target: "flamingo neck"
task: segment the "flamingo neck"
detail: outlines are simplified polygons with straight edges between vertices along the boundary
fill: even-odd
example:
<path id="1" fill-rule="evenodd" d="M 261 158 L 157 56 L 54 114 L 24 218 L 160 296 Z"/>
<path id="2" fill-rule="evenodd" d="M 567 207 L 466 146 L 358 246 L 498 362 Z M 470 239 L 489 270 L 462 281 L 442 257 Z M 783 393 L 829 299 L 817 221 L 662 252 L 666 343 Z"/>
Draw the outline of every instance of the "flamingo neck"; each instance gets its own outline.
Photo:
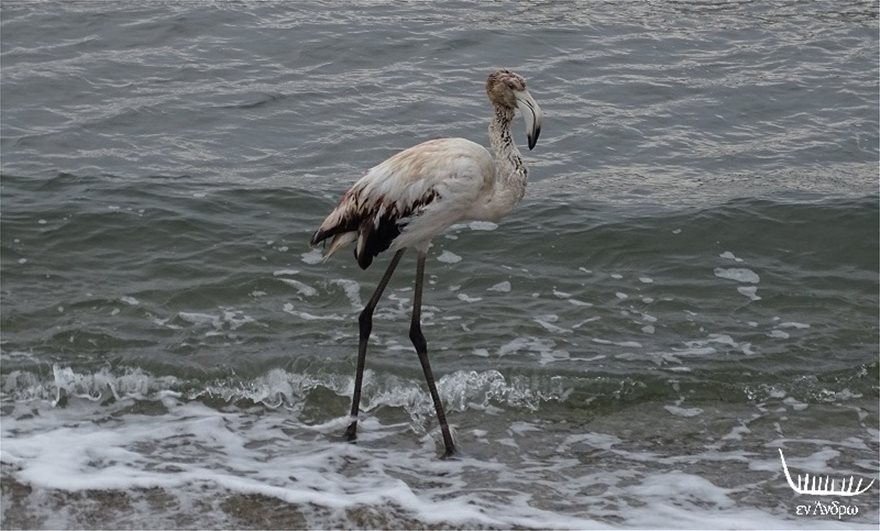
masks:
<path id="1" fill-rule="evenodd" d="M 514 109 L 495 106 L 494 113 L 489 129 L 490 142 L 495 162 L 495 189 L 487 207 L 495 217 L 499 217 L 509 212 L 524 196 L 527 180 L 527 170 L 520 153 L 511 136 L 510 125 L 514 117 Z"/>

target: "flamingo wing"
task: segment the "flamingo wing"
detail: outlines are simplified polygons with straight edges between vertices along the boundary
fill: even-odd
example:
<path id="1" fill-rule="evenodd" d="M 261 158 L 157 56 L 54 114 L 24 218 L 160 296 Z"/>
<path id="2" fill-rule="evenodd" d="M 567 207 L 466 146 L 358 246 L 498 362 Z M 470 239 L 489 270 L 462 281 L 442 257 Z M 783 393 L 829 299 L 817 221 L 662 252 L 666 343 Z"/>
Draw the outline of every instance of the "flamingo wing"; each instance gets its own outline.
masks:
<path id="1" fill-rule="evenodd" d="M 346 244 L 356 241 L 355 256 L 360 267 L 366 270 L 376 255 L 392 246 L 395 250 L 411 246 L 424 245 L 433 237 L 464 217 L 470 208 L 481 196 L 491 189 L 494 181 L 494 164 L 487 150 L 478 144 L 458 137 L 428 141 L 400 152 L 371 169 L 347 191 L 311 238 L 311 244 L 315 245 L 329 238 L 333 238 L 325 254 L 327 258 Z"/>

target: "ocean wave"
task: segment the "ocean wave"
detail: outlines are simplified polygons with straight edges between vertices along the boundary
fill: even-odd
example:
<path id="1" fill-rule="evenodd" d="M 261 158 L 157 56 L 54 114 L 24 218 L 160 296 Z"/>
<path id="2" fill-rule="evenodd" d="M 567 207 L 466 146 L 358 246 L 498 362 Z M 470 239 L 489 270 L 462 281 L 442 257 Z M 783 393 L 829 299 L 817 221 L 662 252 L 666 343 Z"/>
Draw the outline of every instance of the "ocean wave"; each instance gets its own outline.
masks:
<path id="1" fill-rule="evenodd" d="M 220 401 L 226 404 L 259 404 L 271 409 L 301 406 L 312 392 L 328 390 L 342 397 L 351 396 L 354 376 L 322 372 L 311 374 L 292 372 L 277 368 L 253 378 L 231 377 L 198 381 L 170 376 L 155 376 L 140 368 L 109 369 L 105 367 L 93 372 L 76 370 L 68 366 L 53 365 L 51 376 L 17 369 L 0 377 L 0 390 L 5 400 L 20 402 L 43 401 L 55 406 L 64 405 L 69 397 L 96 402 L 125 399 L 158 400 L 170 396 L 188 400 Z M 438 390 L 450 411 L 484 410 L 492 405 L 532 411 L 549 401 L 564 401 L 570 392 L 558 378 L 515 375 L 506 377 L 500 371 L 456 371 L 438 378 Z M 392 374 L 380 374 L 368 369 L 365 374 L 362 410 L 369 411 L 384 407 L 401 407 L 416 418 L 433 415 L 433 406 L 422 382 L 408 379 Z"/>
<path id="2" fill-rule="evenodd" d="M 437 382 L 441 398 L 449 412 L 485 412 L 501 407 L 522 414 L 543 410 L 545 415 L 564 415 L 573 410 L 591 411 L 590 415 L 605 415 L 640 403 L 681 401 L 685 396 L 690 404 L 709 403 L 722 397 L 726 403 L 760 404 L 793 402 L 804 405 L 867 400 L 879 396 L 875 382 L 880 367 L 876 363 L 849 370 L 827 373 L 820 376 L 801 376 L 794 380 L 758 373 L 739 380 L 731 374 L 724 383 L 711 374 L 688 374 L 673 370 L 667 374 L 635 376 L 625 374 L 597 373 L 589 377 L 546 371 L 457 370 L 441 376 Z M 50 375 L 18 369 L 0 376 L 0 391 L 4 401 L 31 403 L 42 402 L 51 407 L 65 407 L 72 398 L 100 404 L 122 400 L 160 401 L 167 397 L 210 404 L 218 407 L 259 405 L 270 410 L 282 408 L 300 411 L 307 402 L 318 400 L 328 391 L 339 398 L 341 406 L 353 391 L 353 375 L 324 370 L 304 372 L 274 368 L 251 378 L 232 376 L 197 380 L 167 375 L 157 376 L 137 367 L 112 369 L 104 367 L 92 372 L 55 364 Z M 400 408 L 408 414 L 414 427 L 421 429 L 433 418 L 434 408 L 422 380 L 403 377 L 394 373 L 366 369 L 361 408 L 366 413 L 388 408 Z M 332 416 L 339 412 L 321 408 L 322 414 Z M 694 355 L 691 351 L 674 353 L 679 356 Z"/>

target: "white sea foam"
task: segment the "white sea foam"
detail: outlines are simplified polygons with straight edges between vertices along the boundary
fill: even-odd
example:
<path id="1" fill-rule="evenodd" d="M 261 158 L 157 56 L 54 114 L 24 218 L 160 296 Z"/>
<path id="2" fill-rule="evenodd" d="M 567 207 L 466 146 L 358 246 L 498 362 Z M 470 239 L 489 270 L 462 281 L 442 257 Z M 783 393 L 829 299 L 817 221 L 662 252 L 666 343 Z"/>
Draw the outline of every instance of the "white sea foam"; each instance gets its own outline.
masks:
<path id="1" fill-rule="evenodd" d="M 732 280 L 743 283 L 749 283 L 756 284 L 760 282 L 760 278 L 753 270 L 746 268 L 715 268 L 714 271 L 715 276 L 723 279 Z"/>
<path id="2" fill-rule="evenodd" d="M 645 322 L 653 323 L 658 321 L 656 320 L 659 320 L 655 316 L 648 314 L 644 312 L 639 312 L 641 319 Z"/>
<path id="3" fill-rule="evenodd" d="M 642 348 L 642 344 L 638 342 L 634 341 L 617 341 L 619 342 L 614 342 L 615 345 L 623 347 L 632 348 Z"/>
<path id="4" fill-rule="evenodd" d="M 159 506 L 144 503 L 145 527 L 203 508 L 210 527 L 232 527 L 235 521 L 224 521 L 225 503 L 233 494 L 260 495 L 285 502 L 292 511 L 302 511 L 308 527 L 360 527 L 349 511 L 375 511 L 389 527 L 412 525 L 461 527 L 585 529 L 606 528 L 611 519 L 620 527 L 777 528 L 854 527 L 871 529 L 872 513 L 865 522 L 798 519 L 786 511 L 742 501 L 742 491 L 775 493 L 781 486 L 778 460 L 742 451 L 707 448 L 679 455 L 647 450 L 637 435 L 565 430 L 533 413 L 500 429 L 493 422 L 454 431 L 463 455 L 454 461 L 436 459 L 438 433 L 413 430 L 408 423 L 388 422 L 380 414 L 386 407 L 402 407 L 416 416 L 432 417 L 432 406 L 421 382 L 382 377 L 385 383 L 376 388 L 378 374 L 368 370 L 357 446 L 334 440 L 350 420 L 346 414 L 305 424 L 298 408 L 261 409 L 228 407 L 217 409 L 161 389 L 182 382 L 162 381 L 136 370 L 123 377 L 105 371 L 88 376 L 57 367 L 56 382 L 71 397 L 85 397 L 58 408 L 42 406 L 38 415 L 31 414 L 34 403 L 10 403 L 15 412 L 3 414 L 1 459 L 7 473 L 33 491 L 24 501 L 34 517 L 53 518 L 44 488 L 76 492 L 118 490 L 136 505 L 143 488 L 168 498 Z M 458 371 L 443 376 L 437 383 L 454 428 L 459 410 L 479 409 L 488 420 L 497 416 L 498 404 L 535 411 L 542 401 L 565 399 L 569 393 L 563 388 L 544 390 L 530 377 L 506 378 L 496 371 Z M 339 394 L 350 393 L 351 378 L 297 375 L 276 368 L 242 386 L 219 384 L 203 392 L 229 400 L 242 396 L 272 408 L 301 401 L 304 393 L 315 386 L 324 386 Z M 825 474 L 840 473 L 831 465 L 841 454 L 830 441 L 814 441 L 820 447 L 810 454 L 787 455 L 790 466 Z M 753 470 L 744 480 L 732 473 L 722 482 L 686 470 L 711 470 L 723 464 Z M 132 406 L 149 395 L 158 401 L 158 409 L 147 414 Z M 704 414 L 676 403 L 665 411 L 686 418 Z M 721 441 L 738 441 L 751 430 L 737 425 Z M 613 458 L 583 461 L 598 451 Z M 101 393 L 110 393 L 116 401 L 97 400 Z M 82 527 L 71 515 L 63 513 L 71 526 Z M 260 498 L 248 498 L 258 512 Z M 788 443 L 783 439 L 768 444 L 780 446 Z"/>
<path id="5" fill-rule="evenodd" d="M 526 337 L 518 337 L 501 346 L 498 352 L 499 356 L 504 356 L 522 352 L 530 355 L 538 359 L 539 363 L 542 365 L 559 361 L 566 361 L 571 359 L 570 353 L 564 349 L 556 348 L 557 344 L 553 339 L 544 337 L 540 338 L 532 336 Z"/>
<path id="6" fill-rule="evenodd" d="M 736 288 L 738 292 L 743 295 L 754 301 L 757 301 L 763 298 L 757 295 L 757 286 L 740 286 Z"/>
<path id="7" fill-rule="evenodd" d="M 808 404 L 797 400 L 790 396 L 783 399 L 783 403 L 796 411 L 801 411 L 808 408 L 809 406 Z"/>
<path id="8" fill-rule="evenodd" d="M 556 287 L 555 286 L 552 290 L 552 294 L 558 298 L 567 299 L 571 297 L 573 295 L 570 293 L 564 292 L 556 289 Z"/>
<path id="9" fill-rule="evenodd" d="M 708 338 L 702 341 L 697 341 L 685 343 L 694 346 L 699 346 L 704 345 L 710 343 L 714 343 L 727 345 L 733 347 L 737 347 L 738 345 L 736 341 L 729 335 L 725 334 L 709 334 Z"/>
<path id="10" fill-rule="evenodd" d="M 282 276 L 290 276 L 299 274 L 300 271 L 295 269 L 281 269 L 273 272 L 273 276 L 277 277 Z"/>
<path id="11" fill-rule="evenodd" d="M 460 262 L 463 258 L 447 250 L 443 250 L 441 254 L 437 257 L 437 261 L 444 263 L 450 264 L 454 264 Z"/>
<path id="12" fill-rule="evenodd" d="M 486 221 L 474 221 L 467 224 L 471 230 L 480 231 L 492 231 L 496 230 L 499 226 L 495 223 Z"/>
<path id="13" fill-rule="evenodd" d="M 598 344 L 607 345 L 612 345 L 630 348 L 642 348 L 642 344 L 638 342 L 634 341 L 614 341 L 601 338 L 593 337 L 591 341 Z"/>
<path id="14" fill-rule="evenodd" d="M 739 263 L 744 261 L 743 260 L 743 259 L 736 257 L 733 253 L 729 251 L 725 251 L 719 255 L 722 258 L 732 260 Z"/>
<path id="15" fill-rule="evenodd" d="M 298 318 L 309 321 L 316 320 L 342 321 L 348 319 L 345 317 L 337 314 L 321 315 L 317 315 L 301 310 L 297 310 L 292 303 L 285 303 L 282 308 L 283 311 Z"/>
<path id="16" fill-rule="evenodd" d="M 299 295 L 307 297 L 312 297 L 318 295 L 318 291 L 315 288 L 295 279 L 283 278 L 278 278 L 279 281 L 283 283 L 296 289 Z"/>
<path id="17" fill-rule="evenodd" d="M 241 311 L 230 308 L 221 307 L 221 321 L 224 326 L 232 330 L 235 330 L 246 324 L 257 323 L 255 319 Z"/>
<path id="18" fill-rule="evenodd" d="M 349 300 L 354 310 L 361 310 L 364 306 L 360 296 L 361 285 L 357 281 L 339 278 L 331 280 L 331 284 L 336 285 L 342 288 L 344 293 Z"/>
<path id="19" fill-rule="evenodd" d="M 492 291 L 504 293 L 510 292 L 512 288 L 510 281 L 503 281 L 496 284 L 488 288 L 487 287 L 487 291 Z"/>
<path id="20" fill-rule="evenodd" d="M 305 263 L 311 265 L 319 264 L 323 260 L 323 256 L 321 250 L 316 248 L 301 254 L 301 260 Z"/>
<path id="21" fill-rule="evenodd" d="M 723 352 L 729 352 L 733 349 L 741 351 L 747 354 L 753 354 L 750 343 L 746 343 L 740 344 L 728 334 L 709 334 L 708 336 L 700 339 L 685 341 L 683 348 L 672 348 L 670 352 L 653 352 L 649 353 L 655 360 L 660 359 L 662 362 L 680 364 L 682 357 L 702 357 L 718 353 L 719 349 Z M 714 345 L 722 345 L 727 348 L 718 347 Z"/>
<path id="22" fill-rule="evenodd" d="M 178 312 L 178 317 L 189 323 L 198 325 L 201 324 L 210 324 L 216 327 L 220 327 L 220 316 L 197 312 Z"/>
<path id="23" fill-rule="evenodd" d="M 549 332 L 556 334 L 562 334 L 571 333 L 571 330 L 559 326 L 555 324 L 560 318 L 554 314 L 547 314 L 545 315 L 540 315 L 533 318 L 533 321 L 540 325 Z"/>
<path id="24" fill-rule="evenodd" d="M 602 318 L 599 316 L 594 316 L 579 322 L 571 327 L 573 328 L 571 329 L 576 329 L 586 324 L 600 320 Z"/>
<path id="25" fill-rule="evenodd" d="M 663 406 L 670 414 L 681 417 L 692 417 L 700 415 L 703 413 L 703 410 L 699 408 L 686 408 L 678 406 L 670 405 Z"/>
<path id="26" fill-rule="evenodd" d="M 810 328 L 809 324 L 797 322 L 782 322 L 777 325 L 778 328 L 784 328 L 805 329 Z"/>

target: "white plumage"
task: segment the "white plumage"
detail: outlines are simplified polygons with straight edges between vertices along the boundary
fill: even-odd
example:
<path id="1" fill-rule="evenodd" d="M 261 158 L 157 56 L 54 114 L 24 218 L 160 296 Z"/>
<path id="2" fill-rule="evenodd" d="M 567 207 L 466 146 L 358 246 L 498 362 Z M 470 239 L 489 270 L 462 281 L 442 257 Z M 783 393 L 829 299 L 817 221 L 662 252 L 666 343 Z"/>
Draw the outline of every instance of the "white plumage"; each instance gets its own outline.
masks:
<path id="1" fill-rule="evenodd" d="M 376 233 L 389 223 L 400 229 L 399 233 L 393 228 L 388 229 L 390 233 L 375 244 L 396 251 L 410 246 L 425 250 L 431 238 L 463 218 L 482 219 L 486 213 L 477 208 L 488 191 L 493 190 L 495 167 L 492 157 L 484 147 L 465 139 L 449 138 L 428 141 L 401 152 L 369 170 L 343 197 L 318 230 L 318 234 L 330 232 L 341 227 L 354 229 L 354 220 L 358 220 L 357 229 L 337 234 L 325 254 L 327 258 L 348 242 L 358 240 L 355 253 L 359 261 L 373 259 L 365 255 L 371 232 Z M 360 231 L 361 224 L 371 225 Z M 376 253 L 385 249 L 375 249 Z"/>
<path id="2" fill-rule="evenodd" d="M 431 239 L 453 224 L 465 220 L 495 220 L 507 213 L 521 200 L 525 191 L 527 172 L 519 151 L 510 136 L 510 124 L 518 108 L 526 121 L 529 149 L 533 148 L 540 133 L 542 111 L 527 90 L 523 78 L 507 70 L 499 70 L 489 76 L 485 89 L 494 109 L 489 131 L 492 154 L 480 145 L 462 138 L 446 138 L 427 141 L 400 152 L 372 168 L 346 192 L 312 237 L 312 245 L 331 239 L 325 254 L 327 258 L 349 243 L 355 242 L 355 256 L 360 268 L 367 269 L 376 255 L 389 248 L 396 253 L 360 319 L 360 343 L 350 425 L 345 434 L 350 441 L 356 438 L 357 417 L 367 342 L 370 334 L 373 311 L 405 248 L 414 247 L 418 251 L 413 313 L 410 334 L 422 364 L 441 427 L 447 456 L 452 455 L 454 447 L 427 358 L 426 344 L 420 328 L 420 310 L 425 257 Z"/>

